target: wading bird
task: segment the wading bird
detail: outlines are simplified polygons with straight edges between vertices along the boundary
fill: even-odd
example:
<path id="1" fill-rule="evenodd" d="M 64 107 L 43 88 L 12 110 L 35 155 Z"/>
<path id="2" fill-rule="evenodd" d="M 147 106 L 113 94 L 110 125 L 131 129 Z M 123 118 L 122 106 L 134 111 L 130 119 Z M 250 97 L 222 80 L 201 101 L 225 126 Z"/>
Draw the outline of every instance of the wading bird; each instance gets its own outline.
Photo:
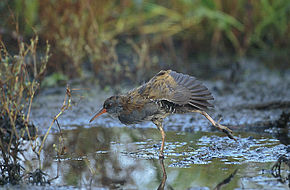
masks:
<path id="1" fill-rule="evenodd" d="M 206 87 L 194 77 L 170 70 L 165 71 L 161 71 L 146 83 L 141 86 L 134 89 L 123 95 L 115 95 L 105 100 L 103 107 L 90 121 L 91 122 L 96 118 L 102 114 L 107 113 L 118 118 L 123 124 L 135 124 L 144 121 L 152 121 L 157 127 L 161 133 L 162 141 L 159 157 L 164 159 L 164 152 L 163 154 L 165 139 L 165 134 L 162 123 L 164 118 L 171 114 L 179 114 L 191 112 L 196 112 L 205 116 L 212 124 L 215 127 L 227 134 L 230 139 L 235 139 L 231 130 L 215 121 L 208 115 L 206 111 L 210 107 L 214 106 L 207 101 L 214 99 L 207 87 Z"/>

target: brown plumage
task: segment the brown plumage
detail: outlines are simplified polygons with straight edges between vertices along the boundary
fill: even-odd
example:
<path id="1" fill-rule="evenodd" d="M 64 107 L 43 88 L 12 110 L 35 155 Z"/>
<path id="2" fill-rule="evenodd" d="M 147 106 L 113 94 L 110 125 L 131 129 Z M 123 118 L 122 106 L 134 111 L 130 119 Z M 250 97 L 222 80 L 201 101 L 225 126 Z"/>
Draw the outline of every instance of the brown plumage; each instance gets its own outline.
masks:
<path id="1" fill-rule="evenodd" d="M 90 121 L 90 122 L 100 115 L 106 112 L 118 118 L 123 124 L 132 124 L 144 121 L 152 121 L 160 131 L 162 136 L 162 143 L 159 157 L 160 156 L 162 159 L 165 140 L 165 133 L 162 124 L 164 118 L 171 114 L 177 113 L 198 112 L 205 116 L 213 125 L 213 126 L 226 133 L 230 138 L 235 139 L 232 134 L 232 131 L 226 127 L 221 125 L 213 120 L 205 111 L 210 107 L 214 106 L 207 101 L 214 99 L 209 90 L 199 81 L 194 77 L 188 75 L 175 72 L 175 71 L 168 70 L 166 71 L 161 71 L 146 83 L 139 87 L 134 89 L 123 95 L 112 96 L 104 102 L 103 109 L 96 114 Z"/>

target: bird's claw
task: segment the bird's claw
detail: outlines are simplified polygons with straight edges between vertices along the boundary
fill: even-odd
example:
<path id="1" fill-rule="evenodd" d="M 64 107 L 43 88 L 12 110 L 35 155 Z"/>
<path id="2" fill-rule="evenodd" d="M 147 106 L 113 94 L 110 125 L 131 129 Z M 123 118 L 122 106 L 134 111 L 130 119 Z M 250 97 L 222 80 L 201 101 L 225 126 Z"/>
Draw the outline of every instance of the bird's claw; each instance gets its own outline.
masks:
<path id="1" fill-rule="evenodd" d="M 217 128 L 218 128 L 223 132 L 226 134 L 227 134 L 227 136 L 231 139 L 235 140 L 237 143 L 237 139 L 233 136 L 232 130 L 231 130 L 228 128 L 218 123 L 217 124 Z"/>

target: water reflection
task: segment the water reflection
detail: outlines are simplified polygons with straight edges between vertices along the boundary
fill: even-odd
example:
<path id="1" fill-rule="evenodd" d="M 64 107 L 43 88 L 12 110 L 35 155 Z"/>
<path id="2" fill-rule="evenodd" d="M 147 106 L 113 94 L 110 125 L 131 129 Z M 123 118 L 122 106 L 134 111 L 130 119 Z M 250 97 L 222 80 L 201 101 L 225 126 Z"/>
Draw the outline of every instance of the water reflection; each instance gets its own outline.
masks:
<path id="1" fill-rule="evenodd" d="M 160 164 L 162 168 L 162 176 L 163 176 L 160 184 L 157 189 L 160 190 L 164 190 L 165 185 L 167 177 L 166 171 L 164 165 L 164 159 L 160 159 Z"/>
<path id="2" fill-rule="evenodd" d="M 232 173 L 226 178 L 217 185 L 214 189 L 214 190 L 218 190 L 222 189 L 222 187 L 231 182 L 234 177 L 236 174 L 238 170 L 237 168 L 236 171 L 235 169 L 233 173 Z"/>
<path id="3" fill-rule="evenodd" d="M 158 160 L 149 159 L 143 160 L 139 160 L 130 156 L 127 152 L 136 152 L 139 143 L 135 143 L 135 139 L 142 138 L 142 133 L 131 132 L 131 129 L 109 129 L 110 133 L 107 128 L 93 128 L 91 129 L 82 129 L 64 132 L 64 136 L 67 148 L 68 149 L 67 154 L 61 157 L 62 163 L 61 170 L 62 176 L 54 183 L 63 182 L 68 185 L 90 187 L 90 186 L 97 187 L 119 188 L 120 187 L 132 188 L 137 186 L 140 187 L 145 187 L 154 176 L 157 176 L 159 172 Z M 51 148 L 57 140 L 57 135 L 50 142 L 45 152 L 45 157 L 47 158 L 54 157 L 54 162 L 58 159 Z M 46 160 L 46 169 L 54 168 L 52 160 Z M 158 178 L 155 178 L 155 186 L 158 187 L 159 183 Z M 160 137 L 157 132 L 156 136 Z"/>
<path id="4" fill-rule="evenodd" d="M 80 127 L 75 130 L 63 131 L 63 135 L 66 148 L 66 153 L 61 156 L 57 156 L 53 143 L 57 145 L 59 134 L 49 136 L 45 149 L 42 156 L 43 160 L 43 170 L 51 177 L 60 176 L 50 183 L 53 185 L 63 185 L 75 187 L 89 188 L 152 189 L 186 189 L 200 187 L 204 187 L 212 189 L 217 188 L 224 184 L 230 189 L 240 187 L 241 183 L 246 188 L 256 188 L 261 187 L 255 177 L 260 176 L 262 179 L 261 170 L 265 168 L 270 168 L 274 161 L 270 160 L 274 158 L 270 153 L 283 152 L 285 147 L 276 140 L 258 137 L 248 138 L 240 138 L 240 144 L 225 140 L 224 137 L 219 137 L 212 133 L 185 133 L 167 132 L 167 141 L 165 149 L 165 159 L 159 160 L 158 157 L 160 141 L 160 137 L 158 131 L 154 128 L 150 129 L 114 128 L 97 127 L 88 129 Z M 269 184 L 263 184 L 262 187 L 268 187 Z M 237 172 L 239 168 L 238 177 L 234 177 Z"/>
<path id="5" fill-rule="evenodd" d="M 215 190 L 220 190 L 226 186 L 226 185 L 232 181 L 236 174 L 238 170 L 239 169 L 235 169 L 233 173 L 232 173 L 227 177 L 219 183 L 218 183 L 214 189 Z M 160 190 L 164 190 L 167 178 L 167 175 L 166 170 L 164 164 L 164 159 L 160 159 L 160 163 L 162 170 L 162 179 L 160 184 L 157 189 Z M 173 188 L 169 185 L 168 184 L 166 189 L 175 189 Z"/>
<path id="6" fill-rule="evenodd" d="M 288 180 L 288 186 L 290 189 L 290 156 L 289 154 L 285 154 L 280 156 L 279 157 L 277 161 L 273 166 L 271 169 L 272 174 L 276 179 L 277 177 L 278 181 L 284 184 L 286 184 Z M 285 168 L 281 167 L 283 164 L 284 162 Z"/>
<path id="7" fill-rule="evenodd" d="M 275 124 L 277 128 L 277 133 L 275 135 L 280 141 L 282 144 L 289 145 L 290 143 L 290 139 L 289 124 L 288 124 L 290 120 L 290 113 L 288 113 L 282 112 L 279 119 L 277 120 Z"/>

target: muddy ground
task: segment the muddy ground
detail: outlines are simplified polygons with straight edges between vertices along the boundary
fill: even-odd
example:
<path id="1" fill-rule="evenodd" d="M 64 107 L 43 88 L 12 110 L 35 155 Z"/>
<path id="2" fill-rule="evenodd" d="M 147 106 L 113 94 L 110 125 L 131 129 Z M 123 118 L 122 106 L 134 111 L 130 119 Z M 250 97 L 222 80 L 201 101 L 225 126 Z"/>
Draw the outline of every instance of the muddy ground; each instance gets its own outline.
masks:
<path id="1" fill-rule="evenodd" d="M 245 60 L 239 63 L 237 67 L 224 69 L 208 80 L 202 80 L 209 87 L 215 98 L 213 102 L 216 108 L 209 113 L 216 120 L 222 118 L 221 123 L 231 128 L 239 142 L 231 140 L 222 133 L 213 128 L 207 120 L 198 114 L 172 115 L 165 120 L 164 125 L 167 135 L 165 150 L 165 158 L 163 162 L 158 159 L 158 155 L 161 139 L 159 132 L 151 122 L 127 126 L 123 125 L 117 120 L 106 115 L 102 116 L 89 125 L 88 120 L 100 109 L 104 100 L 114 93 L 101 90 L 98 85 L 90 82 L 72 83 L 70 88 L 89 88 L 76 91 L 72 94 L 74 106 L 62 115 L 58 120 L 64 135 L 66 150 L 64 155 L 57 157 L 53 146 L 59 139 L 58 126 L 54 126 L 46 144 L 42 159 L 44 172 L 48 174 L 47 178 L 56 176 L 56 171 L 59 170 L 59 177 L 51 182 L 50 188 L 80 188 L 107 189 L 111 188 L 120 189 L 155 189 L 159 188 L 172 189 L 265 189 L 284 189 L 289 187 L 289 168 L 286 163 L 281 165 L 281 175 L 272 175 L 271 168 L 282 154 L 289 157 L 290 148 L 289 144 L 290 90 L 290 70 L 273 70 L 253 61 Z M 62 104 L 65 92 L 65 86 L 51 89 L 46 89 L 39 93 L 32 107 L 31 119 L 38 128 L 40 134 L 44 134 L 53 118 L 59 111 Z M 38 164 L 24 162 L 32 168 Z M 130 89 L 126 86 L 123 91 Z M 30 185 L 21 187 L 31 188 Z"/>

